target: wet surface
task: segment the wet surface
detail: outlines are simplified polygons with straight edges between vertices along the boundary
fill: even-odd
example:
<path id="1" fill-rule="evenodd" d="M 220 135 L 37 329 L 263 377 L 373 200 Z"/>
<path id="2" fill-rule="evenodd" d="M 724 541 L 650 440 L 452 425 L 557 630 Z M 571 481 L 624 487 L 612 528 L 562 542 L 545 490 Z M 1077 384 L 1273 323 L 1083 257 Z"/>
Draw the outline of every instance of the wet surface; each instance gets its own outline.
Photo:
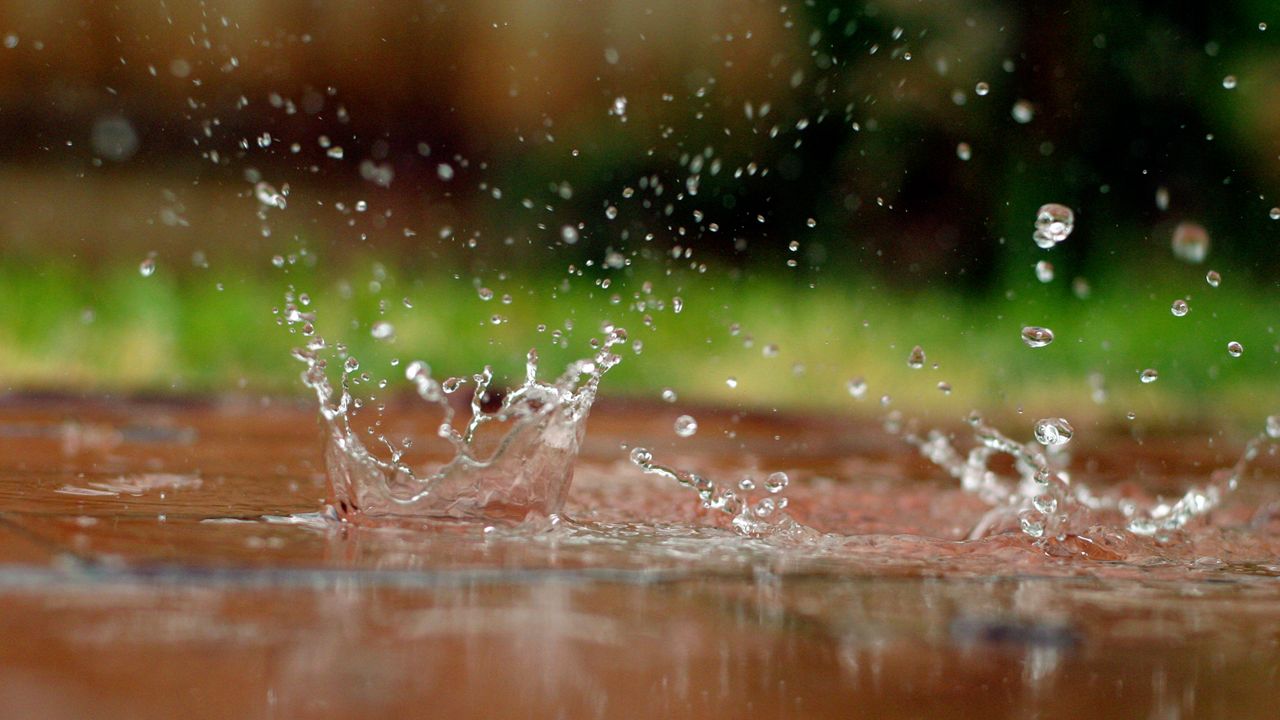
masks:
<path id="1" fill-rule="evenodd" d="M 538 529 L 462 525 L 391 529 L 339 527 L 315 517 L 325 493 L 321 428 L 306 405 L 233 401 L 190 403 L 9 398 L 0 403 L 0 691 L 6 717 L 301 717 L 326 715 L 496 717 L 1274 717 L 1280 698 L 1280 543 L 1270 507 L 1280 497 L 1275 457 L 1264 458 L 1239 494 L 1180 547 L 1150 547 L 1119 562 L 1043 555 L 1021 534 L 957 544 L 986 508 L 870 423 L 843 418 L 753 417 L 702 411 L 698 437 L 673 444 L 670 419 L 657 408 L 605 404 L 595 411 L 562 526 Z M 793 475 L 792 513 L 829 536 L 823 544 L 800 548 L 736 537 L 686 491 L 645 476 L 626 462 L 626 443 L 645 443 L 679 464 L 722 474 L 783 468 Z M 1146 487 L 1174 486 L 1235 458 L 1230 441 L 1207 446 L 1173 434 L 1137 444 L 1117 433 L 1076 461 L 1102 478 L 1140 478 Z M 427 426 L 431 419 L 392 411 L 387 422 L 407 431 Z"/>

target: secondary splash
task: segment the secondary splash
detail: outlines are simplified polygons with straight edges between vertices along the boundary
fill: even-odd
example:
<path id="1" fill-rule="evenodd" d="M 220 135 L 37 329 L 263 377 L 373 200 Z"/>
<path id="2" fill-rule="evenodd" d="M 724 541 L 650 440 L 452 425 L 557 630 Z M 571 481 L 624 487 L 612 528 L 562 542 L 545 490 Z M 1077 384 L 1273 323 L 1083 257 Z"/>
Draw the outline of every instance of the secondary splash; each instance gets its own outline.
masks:
<path id="1" fill-rule="evenodd" d="M 704 476 L 655 463 L 651 452 L 645 448 L 634 448 L 630 454 L 631 462 L 646 473 L 676 482 L 695 491 L 705 509 L 714 511 L 729 519 L 731 526 L 740 534 L 748 537 L 779 538 L 801 541 L 817 539 L 819 533 L 796 521 L 785 512 L 789 500 L 782 494 L 790 482 L 785 472 L 775 472 L 768 475 L 763 482 L 763 492 L 758 488 L 754 477 L 748 476 L 739 481 L 737 489 L 722 487 Z"/>
<path id="2" fill-rule="evenodd" d="M 1025 534 L 1047 546 L 1083 536 L 1099 528 L 1107 529 L 1122 526 L 1134 535 L 1162 537 L 1185 528 L 1189 524 L 1216 509 L 1239 484 L 1267 441 L 1280 438 L 1280 416 L 1268 417 L 1266 431 L 1249 439 L 1240 458 L 1232 466 L 1213 471 L 1205 485 L 1191 487 L 1173 503 L 1156 499 L 1145 506 L 1136 500 L 1108 493 L 1094 493 L 1085 483 L 1073 481 L 1067 469 L 1070 459 L 1066 446 L 1071 436 L 1070 426 L 1062 418 L 1037 421 L 1035 428 L 1037 443 L 1018 443 L 990 425 L 975 411 L 967 419 L 974 432 L 975 445 L 963 455 L 945 432 L 934 429 L 923 434 L 895 413 L 886 420 L 885 428 L 917 448 L 923 456 L 961 482 L 963 489 L 978 496 L 993 509 L 968 533 L 971 540 L 1014 529 L 1013 524 Z M 991 468 L 991 461 L 1000 454 L 1011 456 L 1017 478 L 1005 478 Z"/>
<path id="3" fill-rule="evenodd" d="M 451 445 L 454 457 L 439 465 L 414 467 L 403 459 L 411 440 L 398 445 L 381 433 L 374 435 L 386 452 L 373 452 L 361 439 L 351 418 L 364 404 L 350 392 L 354 377 L 360 380 L 358 360 L 314 334 L 315 313 L 303 312 L 291 300 L 284 309 L 285 323 L 300 325 L 309 342 L 292 354 L 307 366 L 301 379 L 315 392 L 328 433 L 326 453 L 331 508 L 343 522 L 374 523 L 449 520 L 519 523 L 531 517 L 552 517 L 561 510 L 571 482 L 588 415 L 603 375 L 621 360 L 611 349 L 627 340 L 626 330 L 606 325 L 603 338 L 593 340 L 594 356 L 571 363 L 554 383 L 538 379 L 538 356 L 532 349 L 528 354 L 524 384 L 502 395 L 491 391 L 492 375 L 490 367 L 473 376 L 470 416 L 462 430 L 454 425 L 456 412 L 448 398 L 466 384 L 466 378 L 435 379 L 426 363 L 417 360 L 406 367 L 405 376 L 421 399 L 438 408 L 442 416 L 436 434 Z M 477 433 L 491 423 L 507 427 L 491 451 L 480 448 Z M 341 381 L 336 390 L 328 378 L 329 358 L 341 360 Z"/>

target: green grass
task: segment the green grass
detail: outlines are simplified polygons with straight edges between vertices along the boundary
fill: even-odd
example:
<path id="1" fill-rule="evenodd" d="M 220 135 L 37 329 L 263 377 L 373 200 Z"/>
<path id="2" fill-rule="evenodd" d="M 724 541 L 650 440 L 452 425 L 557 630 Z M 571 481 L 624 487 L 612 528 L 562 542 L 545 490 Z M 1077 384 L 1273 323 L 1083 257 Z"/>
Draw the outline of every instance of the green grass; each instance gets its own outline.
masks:
<path id="1" fill-rule="evenodd" d="M 654 397 L 670 386 L 684 399 L 723 402 L 753 407 L 853 408 L 859 406 L 844 390 L 850 377 L 865 377 L 870 386 L 867 409 L 888 393 L 895 407 L 955 417 L 974 407 L 990 411 L 1067 412 L 1118 418 L 1130 410 L 1144 416 L 1237 416 L 1248 424 L 1280 407 L 1265 407 L 1280 395 L 1275 321 L 1280 305 L 1273 290 L 1244 284 L 1226 267 L 1222 288 L 1208 288 L 1201 268 L 1175 268 L 1139 285 L 1123 274 L 1090 278 L 1095 290 L 1086 300 L 1073 296 L 1062 279 L 1048 286 L 1019 278 L 1009 295 L 974 297 L 945 292 L 882 288 L 869 278 L 816 274 L 812 282 L 775 274 L 734 279 L 715 274 L 665 274 L 635 270 L 561 280 L 436 272 L 410 278 L 360 262 L 339 276 L 295 266 L 271 274 L 166 268 L 144 279 L 134 265 L 92 268 L 54 262 L 32 265 L 0 264 L 4 309 L 0 317 L 0 380 L 6 388 L 182 392 L 299 392 L 298 365 L 287 353 L 302 339 L 278 325 L 272 311 L 290 285 L 313 296 L 321 334 L 348 346 L 375 375 L 396 376 L 390 359 L 426 359 L 438 374 L 468 374 L 492 364 L 499 376 L 519 377 L 527 348 L 538 347 L 547 376 L 583 354 L 605 319 L 627 328 L 644 350 L 631 352 L 605 382 L 606 393 Z M 1018 340 L 1023 324 L 1049 325 L 1058 338 L 1047 348 L 1031 350 Z M 396 328 L 395 343 L 376 342 L 368 330 L 379 317 L 379 300 L 387 301 L 385 316 Z M 1090 373 L 1104 377 L 1110 400 L 1102 406 L 1091 402 Z M 929 355 L 926 369 L 911 370 L 904 361 L 916 343 Z M 1191 294 L 1192 313 L 1183 319 L 1169 314 L 1170 301 Z M 1142 386 L 1136 374 L 1146 366 L 1160 370 L 1159 382 Z M 1224 347 L 1232 338 L 1245 344 L 1244 357 L 1229 358 Z M 555 346 L 550 333 L 567 328 L 565 348 Z M 498 296 L 486 302 L 477 293 L 481 283 Z M 940 380 L 955 388 L 949 397 L 935 388 Z M 761 352 L 768 343 L 780 347 L 775 358 Z M 639 292 L 645 279 L 653 279 L 652 294 Z M 671 309 L 676 295 L 684 302 L 680 314 Z M 489 322 L 493 314 L 507 316 L 503 325 Z"/>

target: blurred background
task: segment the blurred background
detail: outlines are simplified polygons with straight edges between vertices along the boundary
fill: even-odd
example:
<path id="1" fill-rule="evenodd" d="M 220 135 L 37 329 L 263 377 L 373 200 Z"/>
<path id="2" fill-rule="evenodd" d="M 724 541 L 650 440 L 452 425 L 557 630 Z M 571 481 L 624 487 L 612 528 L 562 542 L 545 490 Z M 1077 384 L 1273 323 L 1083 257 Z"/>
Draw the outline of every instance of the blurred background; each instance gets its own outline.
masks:
<path id="1" fill-rule="evenodd" d="M 1280 355 L 1280 7 L 1263 0 L 1206 4 L 1144 2 L 759 2 L 748 0 L 373 2 L 296 0 L 177 3 L 158 0 L 9 0 L 0 6 L 0 388 L 10 392 L 299 393 L 296 329 L 279 325 L 287 293 L 308 295 L 323 333 L 390 378 L 399 359 L 426 358 L 440 375 L 473 373 L 486 364 L 518 378 L 527 348 L 538 346 L 550 373 L 586 352 L 604 320 L 628 328 L 635 345 L 605 383 L 607 393 L 760 407 L 901 408 L 958 418 L 971 407 L 1063 411 L 1108 418 L 1266 415 L 1257 398 L 1277 398 Z M 1031 242 L 1037 208 L 1051 201 L 1075 210 L 1074 234 L 1048 251 Z M 1179 223 L 1203 226 L 1210 242 L 1204 257 L 1172 251 Z M 1032 351 L 1018 337 L 1023 325 L 1052 327 L 1056 342 Z M 915 345 L 928 356 L 920 370 L 906 364 Z M 1169 311 L 1180 297 L 1191 307 L 1185 318 Z M 1158 370 L 1158 383 L 1138 382 L 1146 368 Z"/>

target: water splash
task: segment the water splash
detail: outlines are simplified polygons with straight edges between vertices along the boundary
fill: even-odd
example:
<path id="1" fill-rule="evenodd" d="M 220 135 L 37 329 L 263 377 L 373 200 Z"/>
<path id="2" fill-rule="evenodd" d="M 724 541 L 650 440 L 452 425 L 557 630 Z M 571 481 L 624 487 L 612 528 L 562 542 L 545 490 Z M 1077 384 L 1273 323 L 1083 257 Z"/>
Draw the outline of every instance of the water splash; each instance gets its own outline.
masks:
<path id="1" fill-rule="evenodd" d="M 1083 537 L 1098 528 L 1121 526 L 1137 536 L 1157 536 L 1179 531 L 1220 506 L 1239 484 L 1267 441 L 1280 439 L 1280 416 L 1268 417 L 1266 430 L 1249 440 L 1235 465 L 1214 471 L 1206 484 L 1191 487 L 1176 501 L 1168 502 L 1158 499 L 1144 506 L 1137 501 L 1111 493 L 1096 494 L 1084 483 L 1074 483 L 1067 469 L 1071 460 L 1064 447 L 1071 436 L 1070 428 L 1062 418 L 1039 420 L 1035 426 L 1036 439 L 1043 446 L 1015 441 L 984 421 L 976 411 L 967 418 L 977 443 L 965 454 L 958 450 L 950 436 L 937 428 L 923 433 L 894 413 L 885 422 L 886 429 L 916 447 L 924 457 L 960 481 L 962 489 L 980 498 L 993 509 L 968 533 L 971 540 L 1012 529 L 1012 520 L 1016 517 L 1019 530 L 1047 547 Z M 1015 477 L 1004 477 L 992 468 L 992 461 L 1001 454 L 1013 458 Z"/>
<path id="2" fill-rule="evenodd" d="M 453 458 L 436 466 L 414 467 L 403 459 L 411 440 L 398 445 L 380 433 L 376 439 L 384 447 L 376 452 L 363 443 L 351 419 L 362 403 L 351 394 L 352 375 L 359 371 L 359 362 L 314 333 L 314 313 L 303 312 L 291 302 L 284 309 L 285 322 L 301 325 L 309 340 L 305 347 L 294 350 L 294 357 L 306 365 L 302 382 L 315 392 L 328 433 L 326 460 L 332 505 L 342 521 L 373 524 L 449 520 L 520 523 L 531 517 L 550 518 L 560 511 L 572 480 L 574 465 L 585 431 L 586 421 L 603 375 L 621 360 L 611 349 L 627 340 L 626 330 L 606 325 L 603 338 L 592 342 L 597 351 L 591 358 L 574 361 L 554 383 L 538 379 L 538 356 L 532 349 L 528 354 L 524 384 L 502 395 L 491 389 L 493 377 L 489 366 L 474 376 L 469 418 L 460 430 L 454 423 L 456 412 L 448 397 L 467 383 L 463 378 L 436 379 L 427 364 L 417 360 L 406 367 L 405 376 L 419 397 L 442 414 L 436 434 L 450 444 Z M 505 431 L 491 451 L 482 450 L 476 435 L 489 424 L 505 425 Z M 328 377 L 331 359 L 341 359 L 341 380 L 336 389 Z"/>
<path id="3" fill-rule="evenodd" d="M 648 449 L 636 447 L 630 453 L 630 461 L 645 473 L 673 481 L 696 492 L 703 507 L 728 520 L 734 530 L 745 537 L 778 539 L 800 542 L 810 542 L 820 537 L 818 532 L 798 522 L 785 512 L 789 502 L 783 493 L 789 484 L 789 477 L 783 472 L 770 473 L 763 481 L 763 492 L 758 488 L 754 478 L 749 475 L 740 481 L 737 488 L 722 486 L 705 476 L 656 463 Z"/>

